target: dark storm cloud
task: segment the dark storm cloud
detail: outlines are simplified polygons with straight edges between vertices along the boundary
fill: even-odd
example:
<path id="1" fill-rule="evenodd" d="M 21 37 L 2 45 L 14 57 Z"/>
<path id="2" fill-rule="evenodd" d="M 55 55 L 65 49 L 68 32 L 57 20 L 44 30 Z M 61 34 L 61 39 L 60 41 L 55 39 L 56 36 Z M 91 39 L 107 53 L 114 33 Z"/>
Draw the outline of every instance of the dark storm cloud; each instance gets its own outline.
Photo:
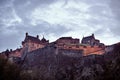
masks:
<path id="1" fill-rule="evenodd" d="M 118 0 L 0 0 L 0 45 L 0 51 L 4 50 L 7 48 L 15 48 L 20 46 L 22 40 L 24 40 L 24 36 L 26 32 L 27 32 L 34 36 L 35 35 L 39 34 L 40 35 L 44 35 L 48 37 L 50 37 L 49 35 L 51 34 L 55 36 L 53 37 L 58 37 L 60 36 L 68 33 L 69 35 L 73 34 L 72 37 L 74 34 L 72 33 L 76 32 L 77 34 L 86 33 L 88 34 L 92 32 L 95 33 L 100 36 L 104 34 L 104 33 L 108 34 L 110 33 L 107 32 L 111 32 L 115 35 L 119 35 L 120 34 L 119 30 L 120 26 L 119 27 L 120 15 L 119 17 L 120 11 L 120 4 L 119 6 L 120 1 Z M 113 11 L 112 12 L 112 14 L 108 12 L 110 12 L 109 10 Z M 89 32 L 88 30 L 89 28 Z"/>
<path id="2" fill-rule="evenodd" d="M 114 34 L 118 36 L 120 35 L 120 24 L 119 26 L 120 20 L 120 0 L 111 0 L 110 5 L 110 9 L 111 7 L 112 13 L 113 13 L 116 20 L 116 23 L 113 28 L 112 26 L 111 29 L 113 33 Z M 112 24 L 114 24 L 113 22 Z"/>
<path id="3" fill-rule="evenodd" d="M 19 35 L 21 34 L 14 34 L 10 35 L 2 34 L 0 32 L 0 37 L 1 35 L 0 40 L 0 51 L 8 49 L 15 49 L 20 47 L 21 41 L 22 40 L 21 37 L 23 37 Z M 13 37 L 14 37 L 14 38 L 13 39 Z"/>
<path id="4" fill-rule="evenodd" d="M 52 33 L 53 34 L 56 36 L 58 36 L 64 33 L 65 32 L 69 31 L 69 29 L 68 29 L 63 26 L 59 24 L 50 24 L 46 22 L 42 21 L 41 22 L 41 23 L 34 25 L 31 24 L 32 19 L 30 18 L 29 18 L 31 13 L 35 10 L 34 9 L 38 7 L 45 8 L 49 5 L 57 1 L 55 0 L 0 0 L 0 37 L 1 35 L 0 40 L 0 51 L 4 50 L 8 48 L 10 48 L 8 49 L 18 47 L 21 45 L 21 41 L 25 38 L 24 37 L 23 35 L 27 32 L 31 33 L 35 35 L 37 34 L 42 35 L 43 35 L 43 34 L 47 36 L 47 35 Z"/>
<path id="5" fill-rule="evenodd" d="M 111 0 L 110 5 L 110 7 L 113 13 L 114 13 L 116 18 L 120 21 L 120 0 Z"/>
<path id="6" fill-rule="evenodd" d="M 8 6 L 11 2 L 13 0 L 0 0 L 0 8 L 3 7 Z"/>
<path id="7" fill-rule="evenodd" d="M 24 33 L 27 32 L 31 32 L 33 34 L 38 34 L 36 33 L 43 34 L 44 32 L 44 35 L 51 34 L 51 33 L 57 35 L 55 36 L 60 36 L 60 35 L 65 33 L 66 32 L 71 31 L 71 29 L 68 29 L 64 26 L 60 24 L 57 24 L 53 25 L 46 22 L 42 22 L 41 24 L 38 24 L 34 26 L 30 25 L 20 25 L 16 26 L 18 27 L 14 26 L 15 30 L 18 30 L 16 31 Z M 24 27 L 21 27 L 22 26 Z"/>
<path id="8" fill-rule="evenodd" d="M 22 18 L 26 18 L 35 8 L 40 7 L 44 8 L 50 4 L 55 2 L 57 0 L 14 0 L 13 3 L 13 7 L 15 8 L 16 12 L 18 15 L 19 16 Z"/>
<path id="9" fill-rule="evenodd" d="M 92 5 L 97 3 L 98 4 L 105 4 L 109 2 L 109 0 L 76 0 L 77 2 L 82 1 L 80 2 L 84 2 L 88 4 L 92 4 Z"/>
<path id="10" fill-rule="evenodd" d="M 40 40 L 43 36 L 43 35 L 49 39 L 48 35 L 50 34 L 54 34 L 55 37 L 56 35 L 56 37 L 61 35 L 65 33 L 66 32 L 70 31 L 70 29 L 68 29 L 59 24 L 55 25 L 51 25 L 48 23 L 44 23 L 46 22 L 39 24 L 35 25 L 37 26 L 27 25 L 18 25 L 6 27 L 1 27 L 0 31 L 1 29 L 0 36 L 1 36 L 0 39 L 0 43 L 1 47 L 0 45 L 0 50 L 4 50 L 8 48 L 8 49 L 13 48 L 13 49 L 18 48 L 19 48 L 20 45 L 21 47 L 21 41 L 24 40 L 25 34 L 27 31 L 30 35 L 34 36 L 38 35 L 36 34 L 40 35 Z M 52 30 L 51 28 L 52 26 Z"/>

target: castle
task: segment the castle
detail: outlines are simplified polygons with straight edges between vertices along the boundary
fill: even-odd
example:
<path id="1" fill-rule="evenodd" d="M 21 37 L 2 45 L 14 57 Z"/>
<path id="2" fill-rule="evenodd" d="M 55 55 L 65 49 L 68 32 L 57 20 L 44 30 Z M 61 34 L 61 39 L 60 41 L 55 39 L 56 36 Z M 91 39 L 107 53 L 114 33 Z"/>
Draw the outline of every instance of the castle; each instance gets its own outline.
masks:
<path id="1" fill-rule="evenodd" d="M 101 44 L 100 41 L 96 39 L 95 38 L 94 34 L 91 35 L 86 37 L 83 37 L 80 44 L 80 39 L 76 38 L 75 39 L 71 37 L 62 37 L 53 42 L 55 46 L 59 49 L 72 50 L 82 50 L 84 55 L 84 56 L 92 54 L 98 54 L 100 55 L 104 53 L 105 51 L 105 46 L 102 42 Z M 35 37 L 31 36 L 27 33 L 26 33 L 24 41 L 22 41 L 22 47 L 18 49 L 14 50 L 10 49 L 11 50 L 7 50 L 1 53 L 3 54 L 0 55 L 4 55 L 8 57 L 20 57 L 24 54 L 22 53 L 29 52 L 42 48 L 43 48 L 48 45 L 50 44 L 48 39 L 47 41 L 44 37 L 40 40 L 38 35 Z"/>
<path id="2" fill-rule="evenodd" d="M 60 38 L 54 42 L 56 42 L 57 49 L 58 48 L 66 49 L 67 51 L 67 49 L 70 50 L 83 50 L 83 52 L 84 56 L 92 54 L 99 54 L 100 55 L 104 53 L 105 46 L 102 42 L 101 44 L 100 41 L 96 39 L 95 40 L 94 34 L 91 35 L 86 37 L 83 37 L 82 41 L 81 39 L 81 44 L 79 39 L 74 39 L 71 37 L 64 37 Z"/>
<path id="3" fill-rule="evenodd" d="M 27 52 L 30 52 L 39 48 L 43 48 L 44 47 L 48 44 L 50 44 L 48 43 L 50 42 L 43 37 L 40 41 L 39 36 L 38 34 L 37 37 L 34 37 L 27 34 L 29 33 L 26 33 L 26 36 L 24 41 L 22 41 L 22 47 L 23 45 L 22 51 L 26 50 L 27 48 Z"/>

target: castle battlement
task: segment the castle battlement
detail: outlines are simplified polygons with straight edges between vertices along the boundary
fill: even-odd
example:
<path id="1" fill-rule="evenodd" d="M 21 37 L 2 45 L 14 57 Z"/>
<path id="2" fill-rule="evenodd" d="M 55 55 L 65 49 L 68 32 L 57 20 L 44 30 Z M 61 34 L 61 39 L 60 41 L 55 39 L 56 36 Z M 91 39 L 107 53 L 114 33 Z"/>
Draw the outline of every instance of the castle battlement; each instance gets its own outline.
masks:
<path id="1" fill-rule="evenodd" d="M 94 34 L 90 35 L 92 36 L 83 37 L 82 41 L 81 42 L 80 44 L 80 39 L 76 38 L 68 37 L 62 37 L 58 39 L 54 42 L 52 43 L 55 43 L 56 48 L 60 49 L 69 50 L 82 50 L 83 52 L 83 54 L 84 56 L 92 54 L 98 54 L 100 55 L 104 53 L 105 51 L 105 47 L 103 43 L 99 43 L 101 42 L 97 39 L 96 40 Z M 27 33 L 26 34 L 24 41 L 22 41 L 22 48 L 18 49 L 11 51 L 13 50 L 8 51 L 8 50 L 4 52 L 3 53 L 10 57 L 21 57 L 23 53 L 30 52 L 38 49 L 43 48 L 50 44 L 49 41 L 50 40 L 47 40 L 43 37 L 40 41 L 39 36 L 40 35 L 35 36 L 37 37 L 31 36 Z"/>

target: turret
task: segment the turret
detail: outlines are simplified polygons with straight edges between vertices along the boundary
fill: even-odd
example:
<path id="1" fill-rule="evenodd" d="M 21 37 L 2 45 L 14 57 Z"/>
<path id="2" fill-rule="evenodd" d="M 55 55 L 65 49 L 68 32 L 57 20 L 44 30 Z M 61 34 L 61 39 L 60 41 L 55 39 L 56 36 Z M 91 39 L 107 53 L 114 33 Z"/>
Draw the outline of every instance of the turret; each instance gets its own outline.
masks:
<path id="1" fill-rule="evenodd" d="M 92 37 L 94 37 L 94 34 L 92 34 Z"/>
<path id="2" fill-rule="evenodd" d="M 26 31 L 26 36 L 28 36 L 28 33 Z"/>
<path id="3" fill-rule="evenodd" d="M 37 39 L 39 39 L 39 35 L 37 35 Z"/>
<path id="4" fill-rule="evenodd" d="M 10 49 L 10 52 L 12 52 L 12 49 Z"/>

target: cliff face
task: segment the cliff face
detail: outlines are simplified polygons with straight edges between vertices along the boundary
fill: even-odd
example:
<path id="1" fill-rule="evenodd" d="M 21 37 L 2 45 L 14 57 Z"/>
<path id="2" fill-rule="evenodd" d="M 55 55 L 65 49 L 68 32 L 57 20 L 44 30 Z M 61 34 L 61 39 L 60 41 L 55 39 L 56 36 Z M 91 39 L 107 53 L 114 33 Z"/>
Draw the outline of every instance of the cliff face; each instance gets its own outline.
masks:
<path id="1" fill-rule="evenodd" d="M 44 80 L 106 80 L 110 79 L 111 75 L 111 71 L 117 68 L 117 72 L 118 76 L 120 76 L 118 73 L 120 73 L 120 72 L 118 72 L 120 68 L 120 66 L 118 65 L 120 57 L 116 56 L 117 55 L 119 55 L 119 49 L 120 47 L 120 46 L 117 46 L 112 52 L 111 50 L 111 54 L 100 55 L 91 55 L 83 57 L 82 55 L 83 55 L 81 50 L 77 51 L 71 50 L 66 50 L 58 49 L 55 47 L 50 45 L 44 48 L 40 49 L 39 49 L 35 51 L 28 53 L 27 54 L 23 63 L 22 67 L 29 73 L 33 75 L 34 74 L 40 80 L 41 80 L 41 77 Z M 117 80 L 115 76 L 115 79 L 112 75 L 113 80 Z M 108 61 L 106 58 L 108 57 L 110 57 Z M 110 56 L 113 55 L 115 54 L 116 55 L 113 57 L 114 56 Z M 116 73 L 114 70 L 114 74 Z"/>
<path id="2" fill-rule="evenodd" d="M 48 66 L 53 65 L 57 65 L 55 66 L 62 65 L 67 65 L 68 63 L 72 63 L 70 62 L 75 60 L 73 59 L 79 59 L 83 56 L 82 51 L 83 50 L 71 50 L 57 49 L 56 47 L 52 46 L 47 46 L 47 47 L 33 51 L 34 52 L 27 53 L 25 58 L 24 63 L 25 67 L 38 67 L 42 65 Z"/>

